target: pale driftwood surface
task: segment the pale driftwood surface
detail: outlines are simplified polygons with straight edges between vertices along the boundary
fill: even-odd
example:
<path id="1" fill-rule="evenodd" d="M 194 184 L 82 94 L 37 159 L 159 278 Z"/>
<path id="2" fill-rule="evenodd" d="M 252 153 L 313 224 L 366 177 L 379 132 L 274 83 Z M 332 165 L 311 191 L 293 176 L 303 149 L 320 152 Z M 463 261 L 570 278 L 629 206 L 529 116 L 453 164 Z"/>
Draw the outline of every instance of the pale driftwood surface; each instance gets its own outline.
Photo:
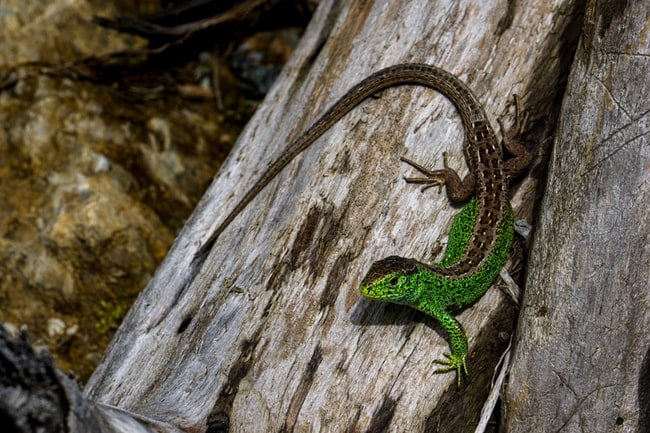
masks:
<path id="1" fill-rule="evenodd" d="M 583 34 L 570 77 L 549 172 L 549 183 L 540 211 L 540 218 L 529 265 L 529 271 L 507 396 L 507 420 L 505 432 L 650 432 L 650 159 L 650 70 L 647 2 L 620 3 L 620 8 L 593 1 L 587 7 Z"/>
<path id="2" fill-rule="evenodd" d="M 471 348 L 467 386 L 459 394 L 453 374 L 434 375 L 435 360 L 448 350 L 447 338 L 434 322 L 409 309 L 361 299 L 357 286 L 372 262 L 393 253 L 433 262 L 455 212 L 444 196 L 431 189 L 425 194 L 400 179 L 414 171 L 398 161 L 402 155 L 440 167 L 442 150 L 449 150 L 451 166 L 463 167 L 462 128 L 458 114 L 444 97 L 428 89 L 392 88 L 357 108 L 291 164 L 220 237 L 194 283 L 179 296 L 179 289 L 194 253 L 265 166 L 302 130 L 357 81 L 380 68 L 409 60 L 438 65 L 461 76 L 483 101 L 494 125 L 497 117 L 512 110 L 511 94 L 519 94 L 540 139 L 552 126 L 563 78 L 572 56 L 572 31 L 576 26 L 572 1 L 536 1 L 512 10 L 509 2 L 440 2 L 422 1 L 322 1 L 295 55 L 253 119 L 166 259 L 123 323 L 105 357 L 84 390 L 93 401 L 188 431 L 266 432 L 273 431 L 472 431 L 495 365 L 512 327 L 512 307 L 498 290 L 493 290 L 459 316 L 467 331 Z M 527 198 L 524 214 L 530 217 L 531 199 Z"/>

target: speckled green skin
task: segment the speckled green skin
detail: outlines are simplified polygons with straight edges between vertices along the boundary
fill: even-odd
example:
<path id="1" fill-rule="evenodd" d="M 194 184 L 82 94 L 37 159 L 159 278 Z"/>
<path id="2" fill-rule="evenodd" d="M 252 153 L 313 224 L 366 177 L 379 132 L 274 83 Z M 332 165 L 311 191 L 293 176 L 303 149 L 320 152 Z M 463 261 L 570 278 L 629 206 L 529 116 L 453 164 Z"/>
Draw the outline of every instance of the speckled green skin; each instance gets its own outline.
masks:
<path id="1" fill-rule="evenodd" d="M 374 263 L 360 286 L 361 293 L 368 298 L 407 305 L 422 311 L 438 320 L 450 336 L 451 353 L 444 355 L 448 358 L 436 361 L 447 366 L 438 372 L 457 371 L 458 383 L 460 387 L 462 371 L 467 374 L 466 359 L 468 348 L 466 335 L 461 325 L 451 313 L 471 304 L 480 298 L 491 285 L 504 265 L 511 246 L 514 232 L 512 208 L 507 207 L 504 220 L 497 228 L 497 237 L 491 253 L 481 263 L 473 273 L 457 278 L 438 273 L 459 260 L 464 256 L 471 240 L 479 212 L 476 199 L 472 198 L 454 219 L 450 233 L 445 257 L 440 263 L 430 266 L 413 259 L 392 256 Z"/>

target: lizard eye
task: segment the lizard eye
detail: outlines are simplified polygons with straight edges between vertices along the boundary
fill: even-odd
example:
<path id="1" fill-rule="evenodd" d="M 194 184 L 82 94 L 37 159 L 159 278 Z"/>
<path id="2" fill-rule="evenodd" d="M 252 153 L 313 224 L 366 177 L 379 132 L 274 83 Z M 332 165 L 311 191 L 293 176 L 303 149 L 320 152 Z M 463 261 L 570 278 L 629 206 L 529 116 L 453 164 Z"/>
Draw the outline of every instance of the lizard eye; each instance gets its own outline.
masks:
<path id="1" fill-rule="evenodd" d="M 398 276 L 393 276 L 388 282 L 392 287 L 396 287 L 398 283 L 399 280 Z"/>

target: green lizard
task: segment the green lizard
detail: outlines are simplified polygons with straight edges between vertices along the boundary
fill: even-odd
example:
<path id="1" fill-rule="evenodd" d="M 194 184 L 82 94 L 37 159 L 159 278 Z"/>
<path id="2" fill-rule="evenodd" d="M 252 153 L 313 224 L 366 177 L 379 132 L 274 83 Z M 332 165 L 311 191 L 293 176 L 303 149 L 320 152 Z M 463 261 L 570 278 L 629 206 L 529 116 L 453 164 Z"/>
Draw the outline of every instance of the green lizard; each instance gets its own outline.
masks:
<path id="1" fill-rule="evenodd" d="M 393 256 L 374 263 L 360 286 L 361 294 L 370 298 L 390 301 L 415 307 L 436 318 L 450 334 L 452 351 L 447 360 L 438 361 L 448 366 L 443 371 L 457 370 L 460 385 L 461 370 L 466 372 L 467 339 L 461 326 L 450 313 L 471 303 L 482 295 L 492 283 L 504 264 L 513 237 L 513 217 L 507 197 L 509 179 L 527 166 L 530 159 L 524 147 L 514 142 L 505 143 L 507 150 L 516 157 L 504 162 L 501 147 L 481 105 L 466 85 L 456 77 L 440 68 L 423 64 L 398 64 L 372 74 L 351 88 L 309 128 L 290 144 L 266 169 L 197 251 L 171 304 L 154 320 L 153 327 L 160 322 L 195 278 L 220 234 L 277 175 L 280 171 L 335 123 L 365 99 L 389 87 L 408 84 L 420 85 L 440 91 L 455 104 L 462 118 L 466 131 L 465 154 L 470 167 L 470 174 L 461 181 L 456 172 L 447 167 L 446 157 L 443 170 L 429 171 L 408 160 L 404 160 L 426 174 L 427 178 L 406 180 L 427 185 L 446 185 L 450 199 L 457 202 L 471 200 L 455 219 L 449 238 L 446 257 L 441 263 L 431 266 L 409 259 Z"/>
<path id="2" fill-rule="evenodd" d="M 507 197 L 509 180 L 524 170 L 530 163 L 530 154 L 522 145 L 514 141 L 504 140 L 503 146 L 515 157 L 504 162 L 501 147 L 482 107 L 469 88 L 456 77 L 445 76 L 446 83 L 436 88 L 455 104 L 462 118 L 466 131 L 464 152 L 471 171 L 462 181 L 456 172 L 448 167 L 445 152 L 443 169 L 431 171 L 405 158 L 401 159 L 427 175 L 423 178 L 404 178 L 407 182 L 425 184 L 423 190 L 431 186 L 446 186 L 450 200 L 456 202 L 469 201 L 453 220 L 445 255 L 442 261 L 434 265 L 428 265 L 414 259 L 393 256 L 374 262 L 360 285 L 360 292 L 366 297 L 410 306 L 424 312 L 437 320 L 450 336 L 451 353 L 444 353 L 446 358 L 435 361 L 446 366 L 436 371 L 445 372 L 456 370 L 459 388 L 463 371 L 467 375 L 466 361 L 468 349 L 467 337 L 461 325 L 452 314 L 478 300 L 493 283 L 505 263 L 514 236 L 514 216 Z M 519 128 L 519 116 L 517 112 L 517 128 Z"/>

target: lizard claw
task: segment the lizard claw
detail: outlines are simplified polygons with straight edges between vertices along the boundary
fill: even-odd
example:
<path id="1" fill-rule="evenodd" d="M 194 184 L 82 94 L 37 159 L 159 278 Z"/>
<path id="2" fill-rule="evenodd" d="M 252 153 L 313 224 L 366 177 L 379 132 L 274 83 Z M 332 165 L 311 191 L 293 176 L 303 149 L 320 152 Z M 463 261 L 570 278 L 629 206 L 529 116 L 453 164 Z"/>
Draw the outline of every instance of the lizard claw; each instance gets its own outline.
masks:
<path id="1" fill-rule="evenodd" d="M 447 152 L 443 152 L 443 161 L 444 169 L 431 170 L 405 157 L 401 157 L 400 159 L 425 175 L 425 177 L 405 177 L 404 180 L 408 183 L 415 183 L 424 185 L 421 190 L 422 192 L 431 187 L 438 186 L 440 193 L 447 180 L 447 172 L 448 168 L 447 161 Z"/>
<path id="2" fill-rule="evenodd" d="M 435 373 L 443 373 L 451 371 L 456 370 L 457 374 L 457 381 L 459 389 L 461 386 L 463 371 L 465 375 L 467 375 L 466 358 L 465 354 L 460 356 L 448 353 L 442 354 L 448 359 L 439 359 L 435 361 L 439 364 L 445 365 L 446 367 L 439 368 Z"/>

